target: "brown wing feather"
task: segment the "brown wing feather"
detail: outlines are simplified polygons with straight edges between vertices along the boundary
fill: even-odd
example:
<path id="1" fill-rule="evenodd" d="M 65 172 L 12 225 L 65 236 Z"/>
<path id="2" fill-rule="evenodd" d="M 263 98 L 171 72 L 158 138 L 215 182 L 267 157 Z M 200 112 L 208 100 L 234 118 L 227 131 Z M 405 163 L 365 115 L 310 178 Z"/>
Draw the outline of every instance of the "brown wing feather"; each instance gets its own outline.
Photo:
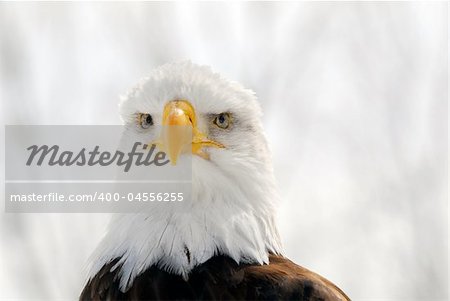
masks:
<path id="1" fill-rule="evenodd" d="M 125 294 L 118 289 L 117 270 L 111 271 L 116 261 L 112 262 L 101 269 L 99 273 L 88 282 L 80 296 L 80 300 L 230 300 L 291 300 L 318 301 L 351 300 L 338 287 L 323 277 L 295 264 L 284 257 L 271 255 L 269 265 L 238 265 L 231 259 L 225 256 L 217 256 L 212 258 L 192 271 L 187 282 L 179 276 L 171 274 L 154 267 L 149 269 L 135 279 L 131 288 Z"/>
<path id="2" fill-rule="evenodd" d="M 281 256 L 270 255 L 270 264 L 258 266 L 253 265 L 245 268 L 246 273 L 246 277 L 256 283 L 260 282 L 268 284 L 274 284 L 274 292 L 270 292 L 275 299 L 304 300 L 351 300 L 344 292 L 331 282 L 323 277 L 309 270 L 294 263 L 288 259 Z"/>

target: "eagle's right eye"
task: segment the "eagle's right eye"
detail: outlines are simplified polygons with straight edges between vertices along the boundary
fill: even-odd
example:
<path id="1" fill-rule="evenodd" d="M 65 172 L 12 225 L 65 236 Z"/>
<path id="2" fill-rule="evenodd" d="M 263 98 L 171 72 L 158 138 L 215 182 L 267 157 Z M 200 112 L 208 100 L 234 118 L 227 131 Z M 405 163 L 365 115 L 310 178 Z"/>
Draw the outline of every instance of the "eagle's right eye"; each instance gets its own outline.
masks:
<path id="1" fill-rule="evenodd" d="M 153 120 L 151 115 L 150 114 L 146 114 L 140 113 L 138 118 L 141 128 L 146 129 L 153 125 Z"/>

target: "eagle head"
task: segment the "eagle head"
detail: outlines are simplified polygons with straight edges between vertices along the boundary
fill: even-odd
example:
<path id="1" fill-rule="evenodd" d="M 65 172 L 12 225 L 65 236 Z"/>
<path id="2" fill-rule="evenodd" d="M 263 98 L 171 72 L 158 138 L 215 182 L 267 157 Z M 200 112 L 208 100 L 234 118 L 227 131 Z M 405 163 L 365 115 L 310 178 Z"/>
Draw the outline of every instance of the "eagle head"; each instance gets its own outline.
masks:
<path id="1" fill-rule="evenodd" d="M 165 64 L 152 72 L 122 98 L 120 109 L 122 119 L 129 130 L 145 134 L 147 140 L 155 144 L 167 154 L 173 165 L 185 160 L 192 160 L 192 201 L 189 207 L 168 207 L 161 211 L 142 214 L 119 214 L 112 219 L 109 230 L 93 257 L 91 275 L 95 275 L 105 263 L 118 260 L 115 268 L 120 269 L 121 289 L 126 290 L 136 276 L 149 267 L 154 265 L 187 278 L 191 269 L 218 254 L 228 255 L 238 263 L 268 264 L 268 253 L 280 254 L 281 250 L 278 234 L 274 221 L 277 196 L 273 176 L 271 159 L 263 129 L 261 109 L 254 93 L 237 83 L 226 79 L 206 66 L 201 66 L 188 62 Z M 178 126 L 189 131 L 179 130 Z"/>

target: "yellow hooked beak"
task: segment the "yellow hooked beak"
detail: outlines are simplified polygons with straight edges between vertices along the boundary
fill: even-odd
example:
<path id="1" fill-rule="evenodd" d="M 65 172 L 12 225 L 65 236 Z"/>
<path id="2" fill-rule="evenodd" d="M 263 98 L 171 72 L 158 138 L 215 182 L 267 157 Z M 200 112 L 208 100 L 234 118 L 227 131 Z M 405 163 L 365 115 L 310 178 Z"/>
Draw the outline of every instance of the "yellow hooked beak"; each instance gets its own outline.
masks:
<path id="1" fill-rule="evenodd" d="M 162 132 L 160 138 L 156 143 L 163 151 L 167 153 L 172 164 L 175 165 L 181 153 L 185 153 L 190 151 L 195 155 L 201 156 L 202 158 L 209 159 L 208 154 L 203 151 L 203 147 L 209 147 L 224 148 L 224 145 L 215 141 L 209 140 L 197 127 L 197 120 L 194 108 L 187 100 L 176 100 L 175 101 L 171 101 L 164 107 L 162 119 Z"/>

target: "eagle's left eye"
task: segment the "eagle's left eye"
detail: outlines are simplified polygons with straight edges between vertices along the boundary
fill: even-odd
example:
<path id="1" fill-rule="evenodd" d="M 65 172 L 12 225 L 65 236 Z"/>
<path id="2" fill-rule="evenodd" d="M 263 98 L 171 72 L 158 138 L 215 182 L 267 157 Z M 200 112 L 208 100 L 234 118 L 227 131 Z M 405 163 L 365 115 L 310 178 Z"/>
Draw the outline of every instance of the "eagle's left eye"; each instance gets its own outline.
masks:
<path id="1" fill-rule="evenodd" d="M 214 119 L 214 124 L 220 128 L 225 129 L 226 129 L 230 126 L 231 122 L 231 115 L 228 113 L 220 113 L 222 114 L 218 114 Z"/>
<path id="2" fill-rule="evenodd" d="M 139 114 L 139 123 L 141 127 L 141 128 L 146 129 L 153 125 L 153 120 L 151 115 L 149 114 L 141 114 L 143 113 Z"/>

